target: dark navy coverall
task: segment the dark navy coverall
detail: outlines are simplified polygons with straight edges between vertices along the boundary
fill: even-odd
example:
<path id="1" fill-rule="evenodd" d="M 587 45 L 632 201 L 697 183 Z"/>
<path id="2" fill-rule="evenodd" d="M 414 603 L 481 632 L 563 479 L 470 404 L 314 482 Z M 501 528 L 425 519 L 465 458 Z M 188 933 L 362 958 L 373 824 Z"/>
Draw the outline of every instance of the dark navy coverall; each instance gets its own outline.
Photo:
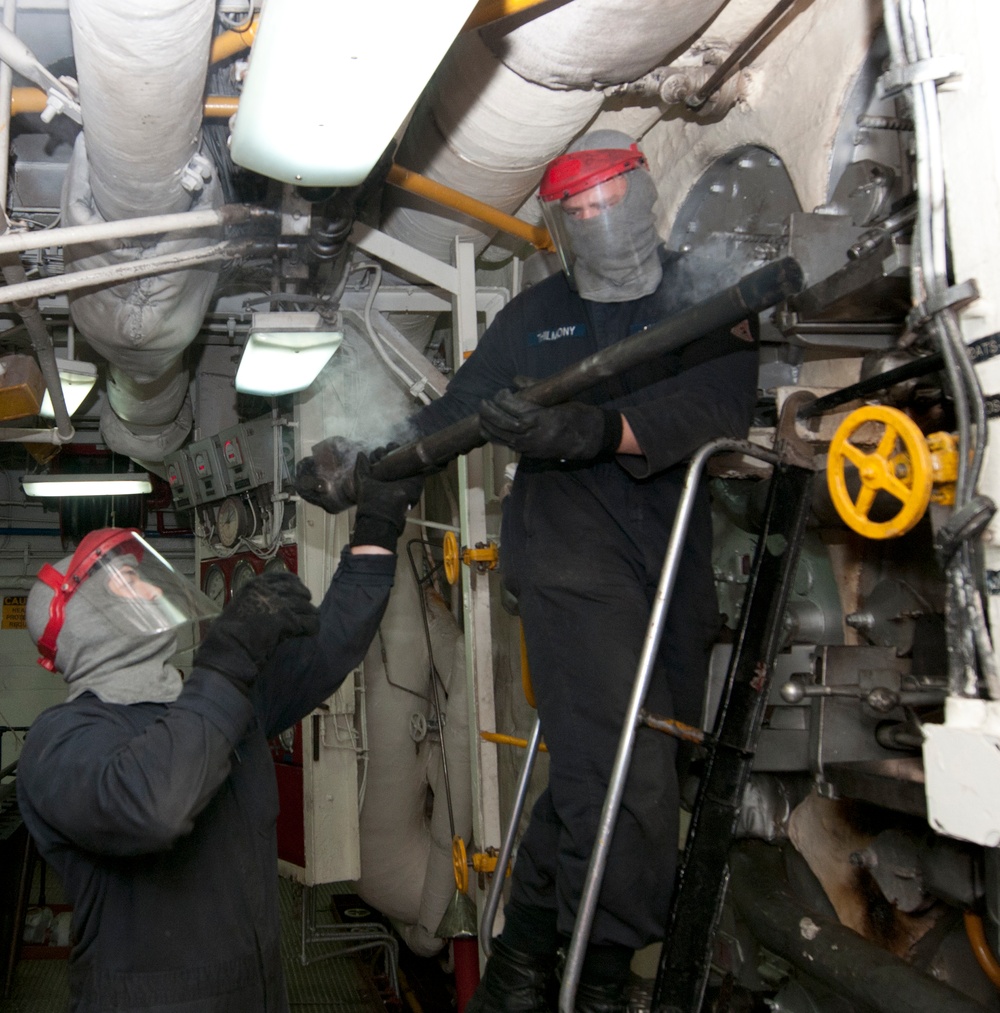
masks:
<path id="1" fill-rule="evenodd" d="M 550 753 L 550 783 L 537 802 L 520 845 L 511 887 L 511 902 L 549 911 L 563 935 L 571 932 L 681 490 L 687 457 L 714 437 L 745 437 L 756 401 L 758 350 L 744 325 L 743 340 L 727 330 L 589 391 L 578 400 L 622 410 L 645 454 L 586 464 L 521 458 L 511 493 L 504 501 L 500 552 L 501 578 L 518 599 L 541 727 Z M 444 396 L 421 410 L 413 420 L 424 435 L 477 411 L 481 400 L 514 385 L 515 377 L 544 378 L 687 307 L 692 301 L 688 288 L 678 283 L 680 256 L 664 252 L 664 279 L 652 295 L 626 303 L 597 303 L 580 299 L 560 273 L 526 291 L 504 308 L 452 380 Z M 639 948 L 663 936 L 676 859 L 679 792 L 674 762 L 675 741 L 659 733 L 640 730 L 590 942 Z M 703 488 L 693 516 L 647 702 L 651 711 L 697 724 L 710 647 L 720 627 L 711 564 L 711 519 L 707 493 Z"/>
<path id="2" fill-rule="evenodd" d="M 332 694 L 364 656 L 381 620 L 393 580 L 396 556 L 350 555 L 347 550 L 321 605 L 321 630 L 316 637 L 285 640 L 253 685 L 250 699 L 219 673 L 195 666 L 174 703 L 108 704 L 89 693 L 45 711 L 32 725 L 19 763 L 17 789 L 22 816 L 41 853 L 60 877 L 73 908 L 74 947 L 69 961 L 73 1013 L 136 1011 L 151 1013 L 284 1013 L 288 1007 L 280 959 L 276 845 L 277 789 L 267 739 L 296 723 Z"/>

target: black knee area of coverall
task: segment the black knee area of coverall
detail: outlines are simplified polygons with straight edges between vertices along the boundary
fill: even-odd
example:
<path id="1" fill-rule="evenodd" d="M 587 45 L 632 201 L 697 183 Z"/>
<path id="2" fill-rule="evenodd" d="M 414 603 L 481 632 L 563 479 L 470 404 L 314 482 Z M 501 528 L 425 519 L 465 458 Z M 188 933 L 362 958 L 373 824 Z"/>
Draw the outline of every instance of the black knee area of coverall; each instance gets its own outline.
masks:
<path id="1" fill-rule="evenodd" d="M 555 956 L 560 946 L 561 940 L 557 933 L 557 917 L 555 909 L 541 908 L 511 900 L 504 906 L 504 926 L 500 937 L 506 946 L 523 953 L 549 955 Z"/>

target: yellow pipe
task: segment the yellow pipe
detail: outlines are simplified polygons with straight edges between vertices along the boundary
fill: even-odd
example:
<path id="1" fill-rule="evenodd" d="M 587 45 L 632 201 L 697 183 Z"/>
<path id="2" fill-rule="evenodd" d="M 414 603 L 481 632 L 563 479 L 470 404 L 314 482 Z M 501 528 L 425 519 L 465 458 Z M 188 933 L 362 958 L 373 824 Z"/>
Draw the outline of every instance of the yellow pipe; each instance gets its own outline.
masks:
<path id="1" fill-rule="evenodd" d="M 549 2 L 549 0 L 480 0 L 464 25 L 462 31 L 472 30 L 515 13 Z"/>
<path id="2" fill-rule="evenodd" d="M 247 27 L 240 31 L 228 31 L 220 34 L 213 39 L 210 55 L 210 62 L 214 64 L 223 60 L 251 46 L 254 40 L 258 28 L 259 16 L 258 14 Z"/>
<path id="3" fill-rule="evenodd" d="M 42 112 L 46 106 L 47 96 L 41 89 L 26 87 L 17 87 L 12 89 L 11 110 L 11 115 Z M 237 111 L 239 98 L 232 96 L 209 96 L 205 99 L 203 112 L 206 117 L 215 118 L 229 118 Z"/>
<path id="4" fill-rule="evenodd" d="M 387 178 L 388 182 L 405 190 L 426 198 L 493 226 L 507 233 L 525 240 L 541 250 L 554 251 L 554 246 L 547 230 L 539 226 L 533 226 L 449 187 L 394 164 L 390 169 Z"/>
<path id="5" fill-rule="evenodd" d="M 527 740 L 499 733 L 481 731 L 480 736 L 483 740 L 498 744 L 514 746 L 518 748 L 526 749 L 528 744 Z M 547 747 L 543 741 L 539 747 L 539 752 L 548 752 Z"/>
<path id="6" fill-rule="evenodd" d="M 16 87 L 12 89 L 11 102 L 11 116 L 26 113 L 39 113 L 43 111 L 47 102 L 47 95 L 40 88 Z"/>
<path id="7" fill-rule="evenodd" d="M 982 920 L 979 916 L 967 910 L 964 914 L 964 922 L 970 944 L 978 962 L 995 987 L 1000 988 L 1000 965 L 986 938 Z"/>
<path id="8" fill-rule="evenodd" d="M 204 116 L 211 118 L 228 118 L 235 114 L 238 108 L 239 101 L 237 97 L 233 96 L 209 96 L 205 98 L 204 107 Z"/>

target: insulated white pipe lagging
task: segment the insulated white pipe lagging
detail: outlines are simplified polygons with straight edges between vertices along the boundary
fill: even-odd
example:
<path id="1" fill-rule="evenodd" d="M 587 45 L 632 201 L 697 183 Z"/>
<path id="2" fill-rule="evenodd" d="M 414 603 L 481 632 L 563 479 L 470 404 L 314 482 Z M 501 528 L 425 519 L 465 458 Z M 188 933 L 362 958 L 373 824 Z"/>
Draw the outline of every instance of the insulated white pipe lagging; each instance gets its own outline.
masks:
<path id="1" fill-rule="evenodd" d="M 215 11 L 213 0 L 70 0 L 70 14 L 84 128 L 75 145 L 64 183 L 63 220 L 69 227 L 90 227 L 124 219 L 215 209 L 222 203 L 221 189 L 212 166 L 199 152 L 202 103 Z M 216 288 L 217 270 L 198 265 L 168 274 L 149 275 L 108 288 L 79 290 L 69 297 L 73 321 L 90 346 L 108 361 L 108 399 L 101 421 L 102 436 L 111 449 L 151 466 L 182 445 L 191 428 L 189 380 L 181 355 L 197 334 Z M 66 274 L 117 267 L 147 258 L 183 256 L 211 244 L 212 235 L 201 238 L 170 238 L 157 243 L 104 240 L 65 248 Z"/>
<path id="2" fill-rule="evenodd" d="M 681 50 L 718 12 L 724 0 L 672 0 L 652 5 L 647 0 L 575 0 L 508 30 L 509 19 L 459 37 L 436 73 L 415 112 L 397 155 L 398 163 L 513 215 L 535 189 L 546 164 L 586 128 L 604 103 L 603 87 L 636 79 Z M 450 261 L 457 219 L 423 200 L 394 191 L 388 194 L 382 227 L 387 234 L 443 260 Z M 488 227 L 461 219 L 457 232 L 473 241 L 478 254 L 496 233 Z"/>

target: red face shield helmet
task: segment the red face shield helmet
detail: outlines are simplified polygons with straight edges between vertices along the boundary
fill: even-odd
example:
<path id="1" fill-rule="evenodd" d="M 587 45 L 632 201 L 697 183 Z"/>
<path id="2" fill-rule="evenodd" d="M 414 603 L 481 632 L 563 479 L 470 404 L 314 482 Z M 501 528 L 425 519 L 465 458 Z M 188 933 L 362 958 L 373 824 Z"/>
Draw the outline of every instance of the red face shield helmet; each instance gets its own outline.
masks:
<path id="1" fill-rule="evenodd" d="M 538 195 L 544 221 L 560 257 L 563 269 L 570 280 L 574 281 L 574 265 L 583 252 L 576 247 L 580 240 L 580 222 L 587 234 L 608 233 L 600 243 L 614 249 L 616 244 L 628 246 L 629 235 L 612 216 L 605 213 L 623 201 L 627 195 L 629 174 L 638 169 L 648 170 L 647 159 L 634 143 L 630 148 L 607 148 L 575 151 L 559 156 L 548 165 L 541 181 Z M 627 262 L 630 251 L 624 248 L 620 253 Z"/>
<path id="2" fill-rule="evenodd" d="M 87 580 L 100 580 L 101 594 L 88 596 L 88 606 L 113 611 L 116 619 L 127 623 L 144 635 L 154 635 L 218 615 L 219 607 L 179 573 L 135 529 L 107 528 L 92 532 L 83 538 L 70 560 L 65 574 L 46 562 L 39 571 L 38 579 L 53 590 L 45 628 L 37 642 L 40 653 L 39 664 L 50 671 L 56 671 L 57 642 L 65 622 L 67 605 Z"/>
<path id="3" fill-rule="evenodd" d="M 570 152 L 555 158 L 547 167 L 541 181 L 538 196 L 543 205 L 572 196 L 638 167 L 648 168 L 647 159 L 634 143 L 629 149 L 599 149 Z"/>

